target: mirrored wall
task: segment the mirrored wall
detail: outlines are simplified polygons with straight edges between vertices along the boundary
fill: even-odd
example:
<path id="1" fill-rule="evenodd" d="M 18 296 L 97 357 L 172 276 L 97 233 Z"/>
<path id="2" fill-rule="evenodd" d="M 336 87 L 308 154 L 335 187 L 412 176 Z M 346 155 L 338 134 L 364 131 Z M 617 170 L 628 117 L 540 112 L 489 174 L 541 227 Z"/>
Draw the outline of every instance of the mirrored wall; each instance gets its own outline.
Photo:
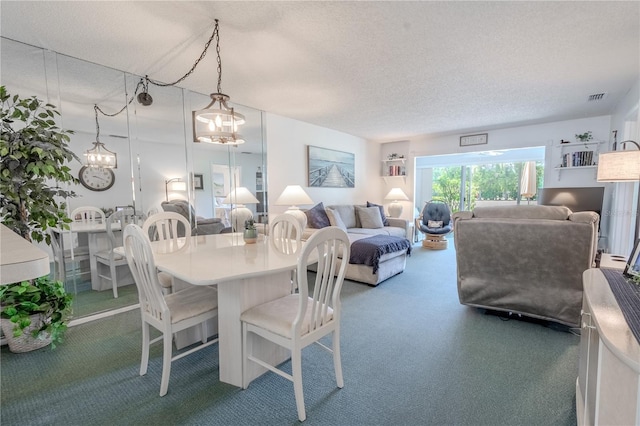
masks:
<path id="1" fill-rule="evenodd" d="M 72 187 L 78 196 L 67 200 L 69 212 L 80 206 L 96 206 L 109 213 L 121 206 L 134 206 L 137 211 L 147 214 L 163 211 L 163 201 L 186 200 L 199 218 L 219 218 L 227 224 L 231 205 L 224 204 L 224 198 L 236 185 L 245 187 L 263 202 L 247 206 L 259 221 L 266 216 L 266 156 L 264 138 L 264 115 L 261 111 L 235 104 L 235 109 L 246 117 L 246 124 L 239 130 L 247 143 L 234 147 L 193 142 L 192 112 L 210 104 L 209 96 L 173 86 L 161 87 L 150 84 L 148 90 L 154 101 L 147 107 L 134 99 L 141 77 L 1 37 L 1 82 L 12 96 L 18 94 L 22 97 L 36 96 L 57 106 L 61 114 L 60 127 L 73 130 L 70 145 L 81 161 L 70 164 L 73 173 L 77 176 L 85 160 L 84 152 L 93 147 L 97 132 L 94 104 L 105 113 L 98 113 L 99 139 L 107 148 L 117 154 L 117 168 L 113 169 L 114 183 L 108 190 L 94 191 L 79 184 Z M 66 276 L 66 288 L 76 294 L 74 312 L 76 318 L 137 303 L 137 294 L 133 285 L 121 290 L 118 298 L 114 299 L 110 288 L 96 289 L 96 284 Z M 77 235 L 66 235 L 67 247 L 77 244 Z M 171 182 L 185 182 L 185 185 L 175 185 Z M 192 217 L 194 227 L 197 221 Z"/>

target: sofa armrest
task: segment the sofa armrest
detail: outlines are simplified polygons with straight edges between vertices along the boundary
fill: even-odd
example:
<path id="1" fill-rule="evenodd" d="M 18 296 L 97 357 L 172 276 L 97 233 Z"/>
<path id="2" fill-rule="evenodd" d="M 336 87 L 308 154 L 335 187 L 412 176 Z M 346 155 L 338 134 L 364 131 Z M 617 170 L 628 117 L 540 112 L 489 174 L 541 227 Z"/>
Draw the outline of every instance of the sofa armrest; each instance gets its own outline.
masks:
<path id="1" fill-rule="evenodd" d="M 468 220 L 473 218 L 473 212 L 471 211 L 458 211 L 452 215 L 453 228 L 455 229 L 456 223 L 460 220 Z"/>
<path id="2" fill-rule="evenodd" d="M 388 222 L 388 226 L 402 228 L 400 229 L 404 229 L 405 233 L 405 237 L 410 239 L 411 241 L 413 238 L 412 234 L 411 236 L 412 231 L 410 226 L 411 222 L 407 220 L 398 218 L 391 218 L 387 217 Z"/>
<path id="3" fill-rule="evenodd" d="M 584 223 L 597 223 L 599 220 L 599 216 L 596 212 L 586 211 L 581 212 L 577 212 L 570 214 L 569 219 L 570 221 Z"/>
<path id="4" fill-rule="evenodd" d="M 388 226 L 399 227 L 397 228 L 407 229 L 408 221 L 404 219 L 387 217 L 388 222 Z"/>

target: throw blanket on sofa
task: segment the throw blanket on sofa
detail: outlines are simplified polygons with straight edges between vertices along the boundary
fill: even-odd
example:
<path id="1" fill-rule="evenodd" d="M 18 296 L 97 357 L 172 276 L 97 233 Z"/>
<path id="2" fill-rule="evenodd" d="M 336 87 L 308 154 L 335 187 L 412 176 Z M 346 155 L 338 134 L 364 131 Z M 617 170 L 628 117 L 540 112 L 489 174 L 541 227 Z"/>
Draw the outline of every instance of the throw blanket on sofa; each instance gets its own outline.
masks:
<path id="1" fill-rule="evenodd" d="M 378 271 L 380 257 L 385 254 L 407 249 L 407 255 L 410 255 L 412 246 L 408 239 L 385 235 L 377 235 L 358 240 L 352 243 L 349 263 L 354 264 L 362 264 L 373 267 L 373 275 Z"/>

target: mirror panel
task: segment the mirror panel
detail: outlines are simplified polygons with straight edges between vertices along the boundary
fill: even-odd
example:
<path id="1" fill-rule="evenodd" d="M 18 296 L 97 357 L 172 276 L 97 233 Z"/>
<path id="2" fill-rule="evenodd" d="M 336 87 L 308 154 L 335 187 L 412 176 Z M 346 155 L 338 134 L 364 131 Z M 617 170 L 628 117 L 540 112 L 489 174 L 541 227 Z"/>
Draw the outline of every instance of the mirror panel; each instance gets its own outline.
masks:
<path id="1" fill-rule="evenodd" d="M 109 116 L 98 114 L 101 141 L 108 149 L 117 153 L 118 163 L 113 187 L 105 191 L 92 191 L 78 184 L 73 189 L 79 196 L 68 201 L 70 211 L 78 206 L 91 205 L 107 210 L 129 205 L 144 213 L 162 212 L 161 203 L 168 199 L 186 199 L 193 205 L 197 216 L 225 218 L 232 206 L 220 204 L 228 191 L 236 186 L 245 186 L 259 199 L 266 198 L 266 157 L 264 135 L 264 112 L 240 105 L 233 105 L 247 120 L 240 130 L 247 143 L 235 147 L 194 143 L 191 112 L 210 104 L 209 96 L 177 87 L 160 87 L 149 84 L 149 92 L 153 98 L 152 106 L 144 106 L 132 99 L 141 90 L 138 86 L 141 77 L 0 37 L 1 45 L 1 84 L 7 86 L 10 93 L 25 96 L 35 95 L 59 107 L 61 114 L 61 127 L 74 130 L 70 145 L 81 161 L 70 164 L 72 172 L 77 175 L 84 162 L 84 152 L 92 147 L 96 138 L 95 103 Z M 91 282 L 68 281 L 67 289 L 75 293 L 74 318 L 137 303 L 137 298 L 122 296 L 114 300 L 111 291 L 96 291 L 91 289 Z M 187 192 L 168 189 L 165 182 L 173 177 L 187 182 Z M 247 205 L 258 221 L 266 221 L 267 205 Z M 194 173 L 202 184 L 194 186 Z"/>

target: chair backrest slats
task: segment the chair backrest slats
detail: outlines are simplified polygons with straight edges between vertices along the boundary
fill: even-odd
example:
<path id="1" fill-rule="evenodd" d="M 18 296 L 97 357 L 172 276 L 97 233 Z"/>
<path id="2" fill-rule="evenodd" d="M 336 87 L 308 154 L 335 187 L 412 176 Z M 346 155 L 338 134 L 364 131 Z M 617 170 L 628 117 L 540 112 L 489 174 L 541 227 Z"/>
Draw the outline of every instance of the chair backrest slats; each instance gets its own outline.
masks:
<path id="1" fill-rule="evenodd" d="M 163 241 L 167 243 L 162 249 L 163 252 L 173 252 L 184 249 L 189 247 L 191 238 L 190 227 L 188 220 L 180 214 L 175 212 L 162 212 L 148 217 L 143 226 L 143 231 L 151 241 Z M 186 231 L 183 237 L 179 237 L 179 226 Z M 183 242 L 180 238 L 184 238 Z"/>
<path id="2" fill-rule="evenodd" d="M 106 218 L 106 230 L 111 252 L 115 248 L 122 245 L 122 236 L 117 234 L 117 229 L 114 231 L 114 224 L 120 224 L 119 230 L 123 231 L 129 223 L 140 224 L 144 221 L 145 217 L 142 213 L 137 214 L 133 208 L 125 208 L 115 212 Z"/>
<path id="3" fill-rule="evenodd" d="M 294 216 L 285 213 L 278 216 L 271 221 L 269 235 L 269 239 L 273 247 L 285 254 L 293 254 L 300 251 L 301 245 L 302 228 L 299 222 Z"/>
<path id="4" fill-rule="evenodd" d="M 126 258 L 138 290 L 141 311 L 143 315 L 148 315 L 159 321 L 170 321 L 170 317 L 169 310 L 163 297 L 160 284 L 158 281 L 154 258 L 150 242 L 144 231 L 137 224 L 130 224 L 125 227 L 123 238 Z"/>
<path id="5" fill-rule="evenodd" d="M 97 207 L 89 206 L 83 206 L 75 209 L 71 213 L 70 217 L 74 222 L 78 223 L 87 224 L 87 225 L 104 223 L 105 219 L 105 215 L 103 211 Z"/>
<path id="6" fill-rule="evenodd" d="M 297 316 L 293 324 L 293 332 L 298 332 L 306 313 L 309 302 L 307 274 L 307 266 L 309 262 L 317 260 L 317 269 L 314 287 L 310 305 L 310 332 L 334 320 L 339 320 L 341 307 L 340 300 L 340 294 L 350 253 L 350 244 L 346 233 L 338 227 L 330 226 L 315 232 L 305 245 L 298 259 L 297 272 L 299 279 L 300 304 Z M 329 308 L 333 311 L 332 318 L 329 318 Z"/>

